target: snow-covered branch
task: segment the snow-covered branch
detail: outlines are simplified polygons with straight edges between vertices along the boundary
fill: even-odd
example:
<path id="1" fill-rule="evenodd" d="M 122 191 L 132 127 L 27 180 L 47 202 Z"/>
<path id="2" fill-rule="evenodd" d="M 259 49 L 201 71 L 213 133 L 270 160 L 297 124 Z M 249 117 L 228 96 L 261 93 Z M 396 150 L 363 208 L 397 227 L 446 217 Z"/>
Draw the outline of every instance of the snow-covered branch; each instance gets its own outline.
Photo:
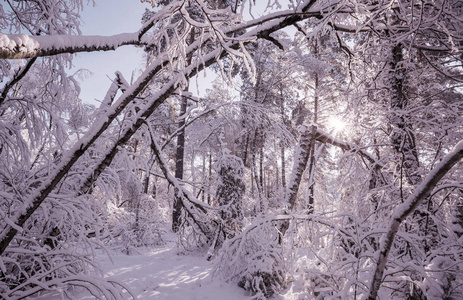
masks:
<path id="1" fill-rule="evenodd" d="M 352 151 L 357 153 L 366 159 L 371 163 L 380 166 L 380 162 L 377 161 L 373 156 L 366 152 L 362 150 L 357 146 L 331 136 L 327 133 L 317 128 L 317 130 L 315 134 L 315 139 L 319 142 L 323 143 L 327 143 L 340 148 L 347 151 Z"/>
<path id="2" fill-rule="evenodd" d="M 455 147 L 453 151 L 446 155 L 443 159 L 427 176 L 416 188 L 413 194 L 408 197 L 405 202 L 398 206 L 394 211 L 386 234 L 382 237 L 378 254 L 375 271 L 370 286 L 370 292 L 367 298 L 370 300 L 375 300 L 382 281 L 383 274 L 386 267 L 387 259 L 400 225 L 425 199 L 439 182 L 451 169 L 457 162 L 463 158 L 463 139 Z"/>
<path id="3" fill-rule="evenodd" d="M 114 50 L 121 46 L 128 45 L 140 45 L 141 43 L 138 37 L 138 33 L 127 33 L 110 36 L 82 36 L 64 35 L 42 36 L 35 36 L 23 34 L 6 34 L 0 33 L 0 59 L 19 59 L 37 57 L 49 56 L 66 53 L 105 51 Z"/>
<path id="4" fill-rule="evenodd" d="M 107 51 L 114 50 L 121 46 L 128 45 L 139 45 L 143 44 L 141 41 L 145 34 L 154 26 L 158 23 L 162 23 L 164 20 L 168 19 L 183 5 L 183 1 L 177 1 L 165 7 L 153 15 L 141 28 L 138 32 L 130 33 L 125 33 L 109 36 L 93 36 L 71 35 L 53 35 L 41 36 L 21 34 L 6 34 L 0 33 L 0 58 L 5 59 L 18 59 L 36 57 L 50 56 L 65 53 L 91 52 L 98 51 Z"/>
<path id="5" fill-rule="evenodd" d="M 38 36 L 22 34 L 6 34 L 0 33 L 0 58 L 5 59 L 18 59 L 56 55 L 66 53 L 90 52 L 99 51 L 107 51 L 114 50 L 121 46 L 128 45 L 141 45 L 146 43 L 142 40 L 147 31 L 153 27 L 157 22 L 163 21 L 177 11 L 184 5 L 183 1 L 176 1 L 156 14 L 146 22 L 139 31 L 132 33 L 124 33 L 111 36 L 84 36 L 62 35 Z M 260 28 L 257 38 L 268 38 L 269 34 L 282 28 L 290 25 L 298 21 L 312 17 L 322 18 L 322 14 L 318 11 L 306 13 L 317 1 L 313 0 L 301 5 L 301 11 L 287 10 L 267 15 L 252 21 L 237 25 L 235 24 L 227 26 L 218 33 L 217 28 L 213 26 L 212 32 L 201 39 L 194 44 L 202 44 L 211 39 L 215 40 L 220 37 L 222 46 L 226 47 L 226 40 L 245 41 L 250 41 L 244 35 L 240 37 L 227 37 L 232 33 L 245 29 L 266 24 L 266 30 Z M 158 43 L 166 35 L 162 29 L 156 35 Z M 204 27 L 204 24 L 195 24 Z M 218 20 L 220 24 L 224 20 Z M 232 51 L 233 47 L 228 50 Z M 197 48 L 197 45 L 192 48 Z"/>
<path id="6" fill-rule="evenodd" d="M 179 195 L 179 199 L 182 201 L 182 205 L 185 209 L 188 214 L 192 219 L 201 232 L 207 239 L 211 238 L 212 234 L 212 230 L 204 220 L 200 220 L 200 218 L 204 218 L 207 212 L 204 208 L 216 209 L 202 202 L 197 199 L 186 190 L 185 190 L 176 177 L 172 175 L 169 171 L 166 163 L 161 155 L 160 148 L 155 141 L 155 137 L 151 129 L 148 124 L 148 127 L 151 138 L 151 148 L 155 155 L 159 165 L 166 179 L 174 186 L 175 190 Z M 190 204 L 185 203 L 184 199 L 190 202 Z M 198 208 L 201 211 L 197 211 Z"/>

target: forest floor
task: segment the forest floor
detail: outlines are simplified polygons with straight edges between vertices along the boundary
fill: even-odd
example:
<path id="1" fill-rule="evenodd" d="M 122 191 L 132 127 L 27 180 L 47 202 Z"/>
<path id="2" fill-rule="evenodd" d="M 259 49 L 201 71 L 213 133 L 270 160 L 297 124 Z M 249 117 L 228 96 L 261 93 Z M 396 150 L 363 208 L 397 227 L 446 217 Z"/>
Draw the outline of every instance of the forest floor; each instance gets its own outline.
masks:
<path id="1" fill-rule="evenodd" d="M 233 283 L 227 283 L 212 277 L 211 272 L 214 262 L 207 261 L 204 254 L 179 254 L 175 241 L 170 240 L 164 245 L 149 249 L 140 250 L 138 254 L 127 255 L 122 253 L 111 253 L 112 262 L 107 254 L 98 255 L 97 259 L 106 275 L 125 284 L 138 299 L 143 300 L 154 299 L 183 300 L 204 300 L 211 299 L 230 300 L 250 300 L 250 294 Z M 275 295 L 272 299 L 284 300 L 301 299 L 299 295 L 293 293 L 291 286 L 281 295 Z M 71 294 L 76 299 L 88 300 L 96 299 L 84 290 L 75 289 Z M 48 300 L 62 300 L 61 295 L 47 293 L 33 299 Z M 126 299 L 131 299 L 128 293 Z"/>

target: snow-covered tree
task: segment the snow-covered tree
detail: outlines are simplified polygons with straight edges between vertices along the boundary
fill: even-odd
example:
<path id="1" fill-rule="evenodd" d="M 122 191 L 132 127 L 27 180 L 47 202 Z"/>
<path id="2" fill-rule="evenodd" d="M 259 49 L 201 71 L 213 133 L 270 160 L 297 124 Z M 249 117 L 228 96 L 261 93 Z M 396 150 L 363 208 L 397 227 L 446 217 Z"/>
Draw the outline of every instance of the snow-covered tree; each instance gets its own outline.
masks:
<path id="1" fill-rule="evenodd" d="M 308 293 L 314 297 L 342 298 L 413 297 L 457 298 L 461 291 L 461 222 L 462 174 L 458 166 L 463 155 L 462 137 L 462 5 L 460 0 L 369 2 L 301 0 L 285 3 L 271 2 L 259 18 L 250 18 L 244 12 L 255 9 L 255 2 L 181 1 L 145 1 L 158 8 L 144 15 L 140 31 L 109 36 L 84 36 L 79 29 L 79 13 L 87 3 L 80 0 L 6 1 L 0 5 L 0 188 L 0 296 L 6 299 L 24 298 L 44 290 L 65 290 L 69 286 L 82 286 L 98 297 L 123 299 L 119 283 L 99 278 L 92 249 L 110 237 L 124 240 L 127 252 L 141 240 L 151 207 L 150 188 L 167 203 L 175 196 L 174 213 L 181 213 L 182 226 L 174 225 L 180 240 L 214 247 L 221 224 L 230 238 L 217 254 L 217 271 L 261 297 L 267 297 L 286 286 L 288 273 L 298 269 Z M 140 76 L 130 84 L 118 72 L 99 108 L 90 108 L 79 99 L 78 74 L 67 74 L 73 53 L 107 51 L 120 47 L 143 46 L 150 54 Z M 190 78 L 212 65 L 226 82 L 231 83 L 241 74 L 239 102 L 222 90 L 216 88 L 203 100 L 187 92 Z M 331 132 L 322 116 L 344 112 L 346 128 L 342 135 Z M 172 173 L 172 139 L 184 137 L 188 142 L 177 141 L 177 161 L 182 163 L 182 175 Z M 281 192 L 274 192 L 272 205 L 267 205 L 272 185 L 269 177 L 278 178 L 277 153 L 281 164 Z M 299 33 L 297 39 L 279 31 L 294 25 Z M 300 210 L 302 185 L 307 192 L 309 205 Z M 292 161 L 293 167 L 289 178 L 282 164 Z M 258 213 L 246 214 L 246 208 L 258 203 Z M 201 184 L 197 185 L 196 174 L 202 174 Z M 177 124 L 164 124 L 175 116 Z M 131 226 L 119 227 L 125 220 Z M 325 163 L 314 163 L 321 156 Z M 297 134 L 294 125 L 301 125 Z M 213 171 L 214 158 L 218 167 Z"/>

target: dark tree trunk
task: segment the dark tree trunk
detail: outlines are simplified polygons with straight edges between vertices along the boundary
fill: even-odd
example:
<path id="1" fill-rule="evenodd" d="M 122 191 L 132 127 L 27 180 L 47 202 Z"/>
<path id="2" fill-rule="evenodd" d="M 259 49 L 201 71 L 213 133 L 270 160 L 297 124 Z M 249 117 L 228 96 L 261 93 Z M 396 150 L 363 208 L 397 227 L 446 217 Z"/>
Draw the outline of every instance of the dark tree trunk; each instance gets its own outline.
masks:
<path id="1" fill-rule="evenodd" d="M 175 178 L 179 179 L 183 179 L 184 167 L 184 159 L 185 137 L 185 118 L 183 118 L 178 122 L 179 130 L 177 138 L 176 158 L 175 171 Z M 173 232 L 178 232 L 181 225 L 182 201 L 178 197 L 178 192 L 179 191 L 175 190 L 174 200 L 173 204 L 172 221 L 172 228 Z M 181 107 L 179 115 L 184 117 L 187 108 L 188 100 L 186 97 L 182 97 Z M 184 91 L 188 91 L 187 87 Z"/>
<path id="2" fill-rule="evenodd" d="M 393 127 L 393 131 L 391 135 L 391 140 L 395 150 L 402 156 L 402 163 L 406 178 L 409 183 L 414 186 L 418 184 L 422 181 L 421 175 L 419 173 L 419 163 L 418 154 L 415 141 L 415 136 L 412 124 L 408 116 L 404 112 L 407 108 L 408 104 L 408 100 L 404 90 L 405 89 L 404 82 L 406 74 L 403 66 L 404 60 L 402 50 L 403 52 L 403 44 L 397 44 L 392 50 L 392 58 L 390 64 L 391 103 L 390 104 L 391 108 L 390 123 Z"/>
<path id="3" fill-rule="evenodd" d="M 205 186 L 204 182 L 205 182 L 207 177 L 206 176 L 206 156 L 203 152 L 202 168 L 203 180 L 203 184 L 201 185 L 201 189 L 200 193 L 202 193 L 201 196 L 201 201 L 205 202 Z"/>
<path id="4" fill-rule="evenodd" d="M 209 159 L 208 182 L 208 188 L 207 193 L 208 191 L 207 199 L 207 203 L 211 205 L 211 191 L 210 187 L 212 178 L 212 151 L 210 151 L 209 154 Z"/>
<path id="5" fill-rule="evenodd" d="M 404 113 L 408 107 L 408 99 L 406 93 L 406 71 L 404 66 L 403 45 L 399 43 L 392 50 L 392 58 L 390 62 L 390 73 L 389 77 L 391 89 L 391 108 L 390 123 L 393 127 L 393 131 L 391 135 L 391 141 L 395 150 L 401 157 L 401 161 L 398 167 L 404 175 L 405 179 L 410 185 L 415 187 L 419 185 L 423 179 L 419 171 L 420 166 L 418 152 L 415 140 L 415 134 L 412 123 L 408 114 Z M 414 216 L 418 218 L 418 225 L 421 233 L 425 236 L 424 241 L 424 251 L 427 253 L 438 244 L 437 231 L 437 226 L 429 217 L 429 213 L 433 212 L 433 204 L 431 198 L 426 198 L 421 206 L 415 211 Z"/>
<path id="6" fill-rule="evenodd" d="M 264 188 L 265 180 L 264 176 L 263 157 L 264 157 L 263 146 L 259 149 L 259 184 L 261 192 L 261 196 L 260 198 L 261 203 L 260 205 L 261 207 L 261 211 L 262 213 L 265 209 L 265 205 L 264 201 L 265 197 L 265 186 Z"/>
<path id="7" fill-rule="evenodd" d="M 283 191 L 285 191 L 286 187 L 286 180 L 285 176 L 286 171 L 285 166 L 285 146 L 284 141 L 280 141 L 280 145 L 281 167 L 281 179 Z M 284 111 L 284 100 L 283 89 L 281 85 L 280 88 L 280 112 L 283 124 L 286 124 L 286 119 Z"/>
<path id="8" fill-rule="evenodd" d="M 282 187 L 284 191 L 286 188 L 286 180 L 285 175 L 286 171 L 285 162 L 285 154 L 284 156 L 285 151 L 285 147 L 282 141 L 281 144 L 281 148 L 280 146 L 281 152 L 281 175 Z"/>
<path id="9" fill-rule="evenodd" d="M 406 180 L 412 188 L 418 188 L 423 180 L 419 172 L 420 165 L 413 126 L 409 113 L 407 112 L 408 104 L 406 76 L 406 62 L 404 58 L 404 45 L 398 42 L 392 49 L 389 64 L 388 84 L 390 89 L 390 106 L 391 112 L 389 116 L 389 124 L 392 129 L 390 137 L 392 146 L 400 158 L 396 165 L 399 172 L 400 188 L 400 194 L 403 195 L 403 189 L 402 180 Z M 437 231 L 436 224 L 429 222 L 427 210 L 433 206 L 428 194 L 418 201 L 421 205 L 416 204 L 414 208 L 413 214 L 417 219 L 417 225 L 419 234 L 423 236 L 423 249 L 425 254 L 429 252 L 433 247 L 437 245 L 438 240 L 436 236 Z M 398 287 L 406 294 L 412 294 L 419 298 L 426 298 L 418 284 L 414 284 Z M 406 255 L 412 260 L 420 259 L 420 253 L 414 252 L 407 243 L 402 251 Z M 379 288 L 380 282 L 374 282 L 381 279 L 378 271 L 372 284 L 372 293 L 376 298 L 376 293 Z M 386 253 L 381 264 L 378 268 L 384 270 L 387 259 L 387 253 L 390 249 L 392 245 L 394 236 L 392 236 Z M 423 281 L 422 276 L 411 274 L 411 278 L 416 281 Z M 398 226 L 403 219 L 401 217 L 394 225 L 394 235 L 398 230 Z M 412 227 L 406 223 L 405 230 L 407 231 Z M 401 202 L 405 198 L 401 195 Z M 370 187 L 373 183 L 374 182 L 370 182 Z"/>
<path id="10" fill-rule="evenodd" d="M 177 137 L 176 160 L 175 174 L 175 178 L 179 179 L 183 179 L 184 169 L 184 160 L 185 138 L 185 116 L 187 108 L 188 102 L 188 98 L 181 96 L 181 104 L 180 111 L 179 115 L 181 118 L 178 124 L 179 129 Z M 174 192 L 173 210 L 172 215 L 172 228 L 173 232 L 178 232 L 180 228 L 181 224 L 182 204 L 182 200 L 178 198 L 178 192 L 176 189 Z M 195 35 L 195 31 L 193 28 L 190 33 L 190 39 L 188 44 L 193 44 Z M 192 60 L 192 54 L 189 54 L 187 58 L 187 64 L 190 65 Z M 183 91 L 188 92 L 189 86 L 187 85 Z"/>
<path id="11" fill-rule="evenodd" d="M 245 134 L 244 141 L 242 147 L 242 160 L 244 165 L 246 166 L 248 153 L 249 135 L 250 134 L 246 132 Z"/>

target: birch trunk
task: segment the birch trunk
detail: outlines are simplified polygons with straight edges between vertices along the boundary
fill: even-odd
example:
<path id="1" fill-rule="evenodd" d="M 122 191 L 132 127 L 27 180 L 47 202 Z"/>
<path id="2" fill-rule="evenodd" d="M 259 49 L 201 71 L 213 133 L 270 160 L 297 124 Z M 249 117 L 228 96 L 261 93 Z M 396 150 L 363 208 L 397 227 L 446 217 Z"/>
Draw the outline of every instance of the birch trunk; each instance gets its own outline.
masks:
<path id="1" fill-rule="evenodd" d="M 296 205 L 297 196 L 300 184 L 310 156 L 310 146 L 316 137 L 317 129 L 316 125 L 301 125 L 301 134 L 299 140 L 298 145 L 295 151 L 293 167 L 290 179 L 287 191 L 286 189 L 285 201 L 288 205 L 288 211 L 293 211 Z M 279 241 L 281 244 L 282 237 L 285 233 L 289 227 L 289 221 L 285 220 L 280 228 L 280 232 L 281 232 Z"/>
<path id="2" fill-rule="evenodd" d="M 302 125 L 302 130 L 298 145 L 295 151 L 293 167 L 287 191 L 285 197 L 285 202 L 288 203 L 288 208 L 291 212 L 295 208 L 296 204 L 297 195 L 302 176 L 306 168 L 310 155 L 310 147 L 316 136 L 317 128 L 315 125 Z"/>

